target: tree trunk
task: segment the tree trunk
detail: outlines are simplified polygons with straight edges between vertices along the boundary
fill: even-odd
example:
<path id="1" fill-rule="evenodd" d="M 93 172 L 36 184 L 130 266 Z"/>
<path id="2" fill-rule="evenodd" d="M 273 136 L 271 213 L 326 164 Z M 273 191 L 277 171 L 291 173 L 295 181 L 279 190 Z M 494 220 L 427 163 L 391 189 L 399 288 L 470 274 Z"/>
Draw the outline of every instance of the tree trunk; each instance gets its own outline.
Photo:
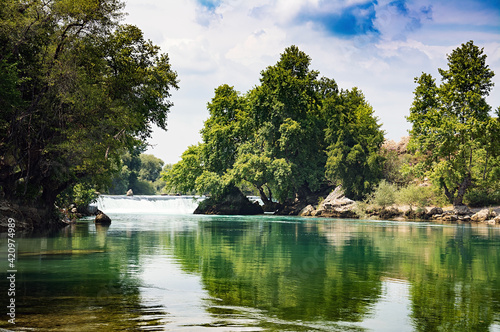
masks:
<path id="1" fill-rule="evenodd" d="M 454 198 L 453 202 L 453 206 L 459 206 L 464 205 L 463 202 L 463 198 L 468 189 L 472 184 L 472 178 L 470 173 L 466 175 L 466 176 L 463 180 L 458 189 Z"/>
<path id="2" fill-rule="evenodd" d="M 264 205 L 268 205 L 272 202 L 271 201 L 267 196 L 265 193 L 264 189 L 261 187 L 257 187 L 257 188 L 259 192 L 260 197 Z"/>

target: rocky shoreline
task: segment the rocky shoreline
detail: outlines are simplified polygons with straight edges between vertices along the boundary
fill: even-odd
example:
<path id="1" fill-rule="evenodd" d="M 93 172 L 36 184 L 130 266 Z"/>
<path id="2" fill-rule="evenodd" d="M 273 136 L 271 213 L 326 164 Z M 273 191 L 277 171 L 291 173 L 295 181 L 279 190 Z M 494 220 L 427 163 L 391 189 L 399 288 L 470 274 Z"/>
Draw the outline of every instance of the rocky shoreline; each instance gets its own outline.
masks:
<path id="1" fill-rule="evenodd" d="M 447 222 L 470 222 L 492 224 L 500 224 L 500 207 L 492 208 L 471 209 L 466 206 L 459 206 L 446 209 L 438 207 L 427 207 L 415 210 L 404 206 L 392 206 L 383 208 L 371 207 L 366 207 L 362 209 L 359 202 L 354 201 L 344 196 L 341 186 L 332 191 L 316 208 L 312 205 L 308 205 L 297 214 L 300 216 L 311 216 L 316 217 L 366 219 L 403 221 L 424 221 Z"/>
<path id="2" fill-rule="evenodd" d="M 453 222 L 473 223 L 494 225 L 500 223 L 500 207 L 482 208 L 471 209 L 466 206 L 444 208 L 436 207 L 427 207 L 419 209 L 413 209 L 403 206 L 392 206 L 383 208 L 360 206 L 364 203 L 354 201 L 344 196 L 341 186 L 336 188 L 317 205 L 300 203 L 277 211 L 276 214 L 295 215 L 309 217 L 352 219 L 383 220 L 406 221 Z M 72 220 L 71 215 L 61 210 L 58 216 L 46 210 L 23 206 L 4 200 L 0 200 L 0 232 L 6 232 L 9 218 L 16 219 L 16 229 L 28 231 L 57 229 L 68 225 Z M 251 203 L 240 193 L 232 192 L 222 204 L 215 204 L 208 200 L 196 210 L 195 214 L 233 214 L 238 215 L 261 214 L 265 211 L 256 203 Z"/>

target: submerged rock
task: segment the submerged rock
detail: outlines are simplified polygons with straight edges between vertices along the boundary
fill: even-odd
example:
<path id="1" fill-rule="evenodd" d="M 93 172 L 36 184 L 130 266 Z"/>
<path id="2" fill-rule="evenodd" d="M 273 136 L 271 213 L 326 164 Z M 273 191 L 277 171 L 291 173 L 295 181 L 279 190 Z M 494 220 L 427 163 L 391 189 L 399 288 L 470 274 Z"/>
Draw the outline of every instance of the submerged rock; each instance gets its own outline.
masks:
<path id="1" fill-rule="evenodd" d="M 211 198 L 206 199 L 201 202 L 194 212 L 194 214 L 202 214 L 225 215 L 250 215 L 263 214 L 264 212 L 258 201 L 253 203 L 236 187 L 232 187 L 227 192 L 220 200 L 216 201 L 215 199 Z"/>

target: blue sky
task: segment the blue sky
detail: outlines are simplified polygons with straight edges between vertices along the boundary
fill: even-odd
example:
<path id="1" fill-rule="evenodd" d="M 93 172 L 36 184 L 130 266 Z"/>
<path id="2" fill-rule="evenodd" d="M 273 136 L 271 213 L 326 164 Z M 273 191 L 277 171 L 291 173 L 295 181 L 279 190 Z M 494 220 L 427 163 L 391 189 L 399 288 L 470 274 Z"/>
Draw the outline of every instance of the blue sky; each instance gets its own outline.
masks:
<path id="1" fill-rule="evenodd" d="M 335 79 L 342 89 L 357 87 L 362 90 L 383 126 L 387 138 L 396 140 L 405 135 L 410 127 L 405 118 L 412 103 L 415 77 L 424 72 L 432 74 L 439 81 L 438 68 L 447 68 L 446 56 L 461 44 L 471 40 L 487 54 L 487 63 L 497 75 L 494 79 L 495 87 L 487 100 L 494 109 L 500 106 L 500 0 L 475 1 L 469 0 L 400 0 L 390 1 L 340 0 L 336 1 L 314 0 L 127 0 L 125 11 L 129 13 L 125 21 L 141 28 L 145 35 L 169 54 L 172 65 L 180 77 L 180 90 L 172 92 L 174 105 L 169 116 L 168 131 L 155 130 L 151 143 L 153 147 L 148 151 L 168 163 L 176 163 L 187 146 L 201 141 L 199 132 L 208 116 L 206 105 L 213 96 L 214 89 L 222 84 L 230 84 L 243 94 L 259 83 L 260 72 L 270 65 L 274 65 L 286 47 L 296 45 L 312 58 L 311 69 L 318 70 L 322 76 Z"/>

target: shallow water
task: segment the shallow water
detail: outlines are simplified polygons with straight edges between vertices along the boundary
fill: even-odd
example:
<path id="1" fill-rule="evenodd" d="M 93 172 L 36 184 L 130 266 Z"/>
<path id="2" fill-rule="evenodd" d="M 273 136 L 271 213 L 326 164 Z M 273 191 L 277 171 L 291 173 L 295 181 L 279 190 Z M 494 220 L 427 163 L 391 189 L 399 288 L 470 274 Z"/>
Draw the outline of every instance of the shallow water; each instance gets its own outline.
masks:
<path id="1" fill-rule="evenodd" d="M 96 227 L 89 219 L 52 234 L 24 236 L 17 234 L 16 325 L 9 324 L 3 313 L 0 328 L 35 331 L 281 331 L 500 331 L 500 228 L 492 226 L 446 225 L 423 223 L 320 219 L 270 216 L 241 217 L 225 216 L 109 214 L 113 221 L 110 227 Z M 3 233 L 0 242 L 2 271 L 7 271 L 7 238 Z M 8 297 L 1 295 L 2 307 L 6 308 Z M 7 294 L 3 287 L 0 294 Z"/>

